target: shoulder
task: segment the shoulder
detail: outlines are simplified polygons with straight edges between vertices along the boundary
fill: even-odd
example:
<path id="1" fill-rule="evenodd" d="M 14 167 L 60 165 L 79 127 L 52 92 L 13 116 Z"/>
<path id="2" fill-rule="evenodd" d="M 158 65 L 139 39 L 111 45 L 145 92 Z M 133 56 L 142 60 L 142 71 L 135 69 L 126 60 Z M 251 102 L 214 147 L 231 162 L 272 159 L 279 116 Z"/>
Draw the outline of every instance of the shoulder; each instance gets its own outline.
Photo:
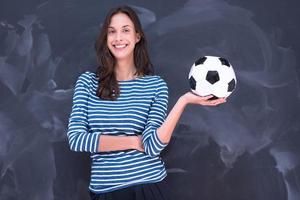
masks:
<path id="1" fill-rule="evenodd" d="M 81 83 L 86 85 L 90 85 L 91 81 L 96 78 L 96 74 L 94 72 L 86 71 L 82 73 L 78 76 L 77 83 Z"/>
<path id="2" fill-rule="evenodd" d="M 167 86 L 167 82 L 162 77 L 158 75 L 147 75 L 146 77 L 145 75 L 145 80 L 146 80 L 150 82 L 155 83 L 155 85 L 160 86 Z"/>
<path id="3" fill-rule="evenodd" d="M 165 79 L 158 75 L 155 75 L 156 78 L 158 82 L 158 89 L 168 89 L 168 86 L 166 81 L 165 80 Z"/>
<path id="4" fill-rule="evenodd" d="M 156 95 L 160 94 L 161 93 L 168 93 L 168 86 L 166 81 L 165 80 L 165 79 L 158 75 L 153 75 L 149 76 L 145 76 L 150 80 L 152 86 L 156 89 Z"/>

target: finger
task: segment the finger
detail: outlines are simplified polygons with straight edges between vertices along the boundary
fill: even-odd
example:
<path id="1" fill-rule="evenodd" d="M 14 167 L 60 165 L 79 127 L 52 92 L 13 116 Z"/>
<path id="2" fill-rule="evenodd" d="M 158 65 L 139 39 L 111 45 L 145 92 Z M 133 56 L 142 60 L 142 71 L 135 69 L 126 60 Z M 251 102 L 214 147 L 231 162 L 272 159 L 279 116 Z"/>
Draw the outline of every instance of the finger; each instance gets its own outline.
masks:
<path id="1" fill-rule="evenodd" d="M 207 101 L 206 105 L 211 106 L 215 106 L 221 103 L 220 100 L 210 100 L 212 101 Z"/>
<path id="2" fill-rule="evenodd" d="M 213 97 L 213 95 L 206 95 L 208 96 L 203 96 L 203 99 L 206 100 L 207 100 Z"/>
<path id="3" fill-rule="evenodd" d="M 214 105 L 217 105 L 215 106 L 222 104 L 226 102 L 223 100 L 220 101 L 215 103 Z"/>
<path id="4" fill-rule="evenodd" d="M 215 104 L 219 102 L 219 100 L 207 100 L 206 103 L 211 105 Z"/>
<path id="5" fill-rule="evenodd" d="M 211 101 L 209 99 L 213 97 L 213 95 L 210 95 L 206 96 L 199 96 L 198 95 L 199 99 L 200 102 L 207 101 Z"/>
<path id="6" fill-rule="evenodd" d="M 223 99 L 220 99 L 219 103 L 225 103 L 226 102 L 226 98 L 221 98 Z"/>
<path id="7" fill-rule="evenodd" d="M 215 101 L 214 104 L 219 104 L 224 102 L 224 100 L 222 99 Z"/>
<path id="8" fill-rule="evenodd" d="M 215 103 L 222 103 L 226 102 L 226 99 L 224 98 L 218 98 L 220 99 L 212 100 L 214 104 Z"/>

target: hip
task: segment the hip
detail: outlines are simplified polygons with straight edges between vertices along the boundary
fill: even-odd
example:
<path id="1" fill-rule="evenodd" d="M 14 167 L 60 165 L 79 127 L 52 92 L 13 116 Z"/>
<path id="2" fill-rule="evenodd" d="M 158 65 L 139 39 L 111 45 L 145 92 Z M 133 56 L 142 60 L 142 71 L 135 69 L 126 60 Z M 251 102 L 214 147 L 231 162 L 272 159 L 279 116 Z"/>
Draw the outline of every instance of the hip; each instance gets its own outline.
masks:
<path id="1" fill-rule="evenodd" d="M 169 200 L 169 193 L 170 193 L 167 182 L 166 177 L 162 180 L 157 182 L 151 183 L 146 183 L 134 185 L 120 189 L 104 193 L 95 193 L 91 191 L 90 192 L 90 196 L 91 200 L 146 200 L 150 199 L 161 200 Z"/>

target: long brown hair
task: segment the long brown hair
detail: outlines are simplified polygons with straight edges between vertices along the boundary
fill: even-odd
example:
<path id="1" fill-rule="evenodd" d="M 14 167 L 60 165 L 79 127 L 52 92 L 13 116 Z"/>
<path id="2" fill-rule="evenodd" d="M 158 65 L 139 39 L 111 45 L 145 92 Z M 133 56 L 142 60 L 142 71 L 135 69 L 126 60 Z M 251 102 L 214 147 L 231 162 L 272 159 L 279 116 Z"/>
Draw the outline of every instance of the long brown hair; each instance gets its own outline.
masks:
<path id="1" fill-rule="evenodd" d="M 120 93 L 118 82 L 117 83 L 115 72 L 116 59 L 115 58 L 110 51 L 107 45 L 107 37 L 108 27 L 110 23 L 113 16 L 118 13 L 124 13 L 130 18 L 134 25 L 136 31 L 140 36 L 140 41 L 135 45 L 134 52 L 134 63 L 137 71 L 135 75 L 142 76 L 149 75 L 153 75 L 153 66 L 150 60 L 148 55 L 146 38 L 144 33 L 139 19 L 137 15 L 133 9 L 126 5 L 125 5 L 114 8 L 112 8 L 108 13 L 103 24 L 101 31 L 96 41 L 95 46 L 96 54 L 97 58 L 98 66 L 96 74 L 98 78 L 99 77 L 97 90 L 96 95 L 102 99 L 109 100 L 116 100 Z"/>

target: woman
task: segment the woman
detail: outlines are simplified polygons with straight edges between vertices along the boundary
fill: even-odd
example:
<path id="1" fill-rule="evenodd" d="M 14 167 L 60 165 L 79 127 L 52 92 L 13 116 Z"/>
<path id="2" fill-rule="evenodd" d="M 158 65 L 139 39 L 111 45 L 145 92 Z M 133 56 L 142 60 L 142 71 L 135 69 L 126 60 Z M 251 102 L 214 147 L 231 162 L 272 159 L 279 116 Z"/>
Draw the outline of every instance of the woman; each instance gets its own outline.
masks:
<path id="1" fill-rule="evenodd" d="M 70 115 L 68 130 L 68 137 L 71 150 L 91 152 L 92 165 L 91 170 L 90 191 L 91 199 L 131 199 L 157 199 L 168 199 L 167 195 L 163 186 L 163 181 L 167 175 L 164 164 L 159 155 L 169 142 L 173 131 L 184 109 L 187 104 L 196 104 L 214 106 L 225 102 L 225 99 L 207 100 L 213 96 L 200 97 L 188 92 L 180 97 L 166 118 L 168 99 L 168 88 L 166 82 L 159 76 L 153 75 L 151 63 L 148 56 L 145 36 L 136 13 L 128 5 L 111 9 L 107 15 L 95 46 L 99 65 L 96 73 L 86 72 L 80 75 L 76 83 L 72 111 Z"/>

